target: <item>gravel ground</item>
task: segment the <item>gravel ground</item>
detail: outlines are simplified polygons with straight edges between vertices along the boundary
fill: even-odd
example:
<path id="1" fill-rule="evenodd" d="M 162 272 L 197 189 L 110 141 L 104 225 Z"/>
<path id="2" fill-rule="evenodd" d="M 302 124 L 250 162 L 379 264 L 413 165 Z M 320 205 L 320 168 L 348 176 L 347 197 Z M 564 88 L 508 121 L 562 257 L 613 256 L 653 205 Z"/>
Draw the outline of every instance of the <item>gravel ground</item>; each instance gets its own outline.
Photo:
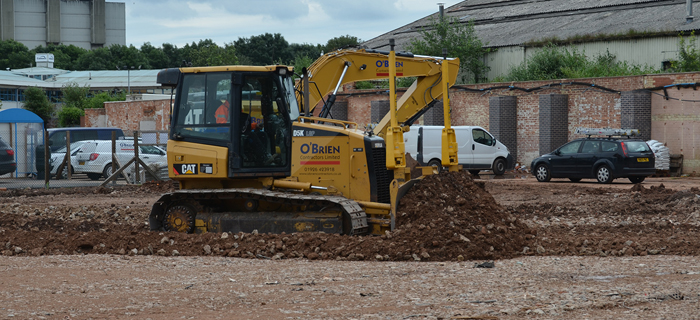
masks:
<path id="1" fill-rule="evenodd" d="M 2 279 L 0 318 L 7 319 L 283 319 L 513 319 L 528 318 L 559 319 L 565 317 L 575 319 L 623 318 L 628 319 L 694 319 L 698 316 L 700 292 L 700 262 L 696 257 L 654 256 L 624 258 L 578 257 L 527 257 L 495 261 L 495 268 L 474 268 L 475 262 L 354 262 L 291 260 L 277 261 L 212 257 L 175 257 L 95 255 L 73 255 L 69 256 L 1 257 Z"/>
<path id="2" fill-rule="evenodd" d="M 148 184 L 141 187 L 16 190 L 0 193 L 0 319 L 348 319 L 509 319 L 532 318 L 550 319 L 649 318 L 697 319 L 700 312 L 700 178 L 651 178 L 637 186 L 621 180 L 607 186 L 589 182 L 571 183 L 564 179 L 542 184 L 530 177 L 497 180 L 441 175 L 420 185 L 401 208 L 399 229 L 384 236 L 353 237 L 318 234 L 267 235 L 263 234 L 175 234 L 149 231 L 146 223 L 151 204 L 173 186 Z M 475 268 L 492 262 L 493 268 Z"/>

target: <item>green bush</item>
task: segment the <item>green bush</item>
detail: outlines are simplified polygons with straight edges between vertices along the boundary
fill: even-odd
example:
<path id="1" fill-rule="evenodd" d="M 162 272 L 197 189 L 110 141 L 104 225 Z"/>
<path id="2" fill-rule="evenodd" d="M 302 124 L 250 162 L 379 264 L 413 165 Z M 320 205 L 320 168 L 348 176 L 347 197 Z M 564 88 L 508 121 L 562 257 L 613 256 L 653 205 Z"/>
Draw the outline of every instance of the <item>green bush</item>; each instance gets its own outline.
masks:
<path id="1" fill-rule="evenodd" d="M 84 111 L 76 107 L 70 106 L 64 106 L 58 114 L 58 118 L 60 127 L 64 127 L 79 126 L 80 124 L 80 117 L 84 115 Z"/>
<path id="2" fill-rule="evenodd" d="M 53 104 L 49 101 L 44 90 L 36 87 L 32 87 L 24 90 L 25 100 L 23 108 L 36 114 L 43 120 L 45 124 L 48 124 L 51 120 L 55 112 L 55 108 Z"/>
<path id="3" fill-rule="evenodd" d="M 625 61 L 617 61 L 616 56 L 607 51 L 590 59 L 584 54 L 574 49 L 563 48 L 551 44 L 544 47 L 541 51 L 537 52 L 521 64 L 510 69 L 505 76 L 493 80 L 498 81 L 521 81 L 599 77 L 624 76 L 657 73 L 662 71 L 646 65 L 631 64 Z"/>

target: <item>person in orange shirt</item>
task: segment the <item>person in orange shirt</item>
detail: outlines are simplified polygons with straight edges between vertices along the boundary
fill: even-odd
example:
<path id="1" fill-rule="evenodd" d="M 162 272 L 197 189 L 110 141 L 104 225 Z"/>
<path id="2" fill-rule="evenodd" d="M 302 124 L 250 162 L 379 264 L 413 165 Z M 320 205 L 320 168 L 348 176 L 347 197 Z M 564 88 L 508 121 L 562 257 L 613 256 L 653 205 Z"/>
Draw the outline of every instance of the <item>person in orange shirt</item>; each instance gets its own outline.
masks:
<path id="1" fill-rule="evenodd" d="M 218 107 L 215 113 L 216 123 L 229 123 L 229 102 L 227 98 L 222 105 Z"/>

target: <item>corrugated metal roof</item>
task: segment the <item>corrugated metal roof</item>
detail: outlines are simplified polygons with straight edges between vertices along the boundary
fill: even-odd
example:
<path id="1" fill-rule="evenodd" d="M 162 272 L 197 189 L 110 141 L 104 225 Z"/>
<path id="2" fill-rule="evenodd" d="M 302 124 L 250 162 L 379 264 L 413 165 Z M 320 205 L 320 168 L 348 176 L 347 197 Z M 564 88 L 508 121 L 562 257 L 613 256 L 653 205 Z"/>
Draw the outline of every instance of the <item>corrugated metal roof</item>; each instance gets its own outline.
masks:
<path id="1" fill-rule="evenodd" d="M 673 32 L 696 30 L 700 30 L 700 17 L 690 24 L 686 24 L 686 0 L 599 0 L 595 1 L 585 0 L 466 0 L 444 10 L 447 16 L 459 18 L 465 23 L 470 20 L 474 20 L 476 33 L 487 47 L 496 47 L 522 45 L 531 41 L 537 41 L 549 38 L 567 39 L 576 36 L 610 34 L 623 34 L 633 30 L 637 32 Z M 439 17 L 437 13 L 386 33 L 363 43 L 367 47 L 374 49 L 388 49 L 388 39 L 395 38 L 398 50 L 402 50 L 409 44 L 410 40 L 419 36 L 419 29 L 430 24 L 430 20 Z M 700 12 L 700 4 L 693 3 L 693 12 Z"/>
<path id="2" fill-rule="evenodd" d="M 103 88 L 126 87 L 130 84 L 131 87 L 161 87 L 156 81 L 157 75 L 161 70 L 132 70 L 127 72 L 127 70 L 104 70 L 100 71 L 73 71 L 69 73 L 63 74 L 55 77 L 55 81 L 46 81 L 56 83 L 60 87 L 66 84 L 73 83 L 77 83 L 83 86 L 88 85 L 92 88 Z"/>
<path id="3" fill-rule="evenodd" d="M 7 87 L 29 87 L 33 86 L 44 87 L 46 82 L 39 80 L 16 74 L 10 71 L 0 71 L 0 86 Z"/>

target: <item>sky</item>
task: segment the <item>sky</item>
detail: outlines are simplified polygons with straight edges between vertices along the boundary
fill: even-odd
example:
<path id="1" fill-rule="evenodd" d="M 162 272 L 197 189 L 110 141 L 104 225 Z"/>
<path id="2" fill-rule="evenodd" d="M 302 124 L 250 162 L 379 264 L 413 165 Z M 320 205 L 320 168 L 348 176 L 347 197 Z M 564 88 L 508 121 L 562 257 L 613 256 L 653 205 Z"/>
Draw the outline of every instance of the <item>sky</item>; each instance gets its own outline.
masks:
<path id="1" fill-rule="evenodd" d="M 368 40 L 439 11 L 438 1 L 426 0 L 238 0 L 206 0 L 202 1 L 168 0 L 113 0 L 107 2 L 124 2 L 126 6 L 126 44 L 139 47 L 147 41 L 158 48 L 165 42 L 181 47 L 188 43 L 197 42 L 202 39 L 211 39 L 220 46 L 238 39 L 269 33 L 280 33 L 288 43 L 307 44 L 324 44 L 331 38 L 347 35 L 358 37 L 362 41 Z M 445 9 L 461 1 L 455 0 L 444 0 Z"/>

